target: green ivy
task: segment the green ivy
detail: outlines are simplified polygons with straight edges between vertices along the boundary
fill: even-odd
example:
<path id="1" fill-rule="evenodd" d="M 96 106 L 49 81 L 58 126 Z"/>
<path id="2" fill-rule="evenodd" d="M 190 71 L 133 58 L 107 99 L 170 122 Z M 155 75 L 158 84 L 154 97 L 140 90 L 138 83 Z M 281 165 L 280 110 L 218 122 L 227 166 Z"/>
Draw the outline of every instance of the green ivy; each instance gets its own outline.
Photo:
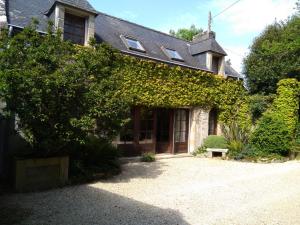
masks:
<path id="1" fill-rule="evenodd" d="M 299 119 L 298 111 L 299 113 L 299 105 L 300 83 L 295 79 L 284 79 L 279 82 L 278 85 L 277 95 L 272 105 L 268 111 L 264 113 L 261 119 L 258 121 L 256 130 L 253 133 L 250 139 L 251 144 L 254 152 L 260 152 L 266 154 L 278 154 L 286 156 L 289 153 L 293 139 L 295 136 L 297 128 L 297 124 Z"/>
<path id="2" fill-rule="evenodd" d="M 128 100 L 131 105 L 145 106 L 150 107 L 159 107 L 174 108 L 191 106 L 198 106 L 205 109 L 209 109 L 214 107 L 220 109 L 220 119 L 225 122 L 236 117 L 242 116 L 241 121 L 245 122 L 246 113 L 248 113 L 248 109 L 245 101 L 247 97 L 247 92 L 240 81 L 227 80 L 221 76 L 202 71 L 184 68 L 177 66 L 172 66 L 147 60 L 137 58 L 129 56 L 124 56 L 118 72 L 122 75 L 123 83 L 122 92 L 124 97 Z M 240 110 L 236 109 L 241 106 Z"/>

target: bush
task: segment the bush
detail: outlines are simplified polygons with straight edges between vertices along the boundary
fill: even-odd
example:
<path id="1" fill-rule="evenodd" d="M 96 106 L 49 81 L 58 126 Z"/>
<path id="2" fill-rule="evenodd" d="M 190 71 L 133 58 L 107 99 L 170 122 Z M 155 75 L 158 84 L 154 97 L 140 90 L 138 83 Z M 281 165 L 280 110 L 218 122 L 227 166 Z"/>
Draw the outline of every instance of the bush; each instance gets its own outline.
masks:
<path id="1" fill-rule="evenodd" d="M 153 153 L 144 153 L 141 158 L 141 162 L 152 162 L 156 161 L 155 154 Z"/>
<path id="2" fill-rule="evenodd" d="M 252 122 L 255 123 L 263 114 L 271 105 L 273 101 L 275 96 L 273 95 L 266 96 L 257 94 L 258 95 L 254 95 L 249 98 L 249 105 L 252 117 Z"/>
<path id="3" fill-rule="evenodd" d="M 243 142 L 236 140 L 235 141 L 231 141 L 228 145 L 229 153 L 228 151 L 228 156 L 231 158 L 235 158 L 237 156 L 244 150 L 245 146 Z"/>
<path id="4" fill-rule="evenodd" d="M 250 143 L 253 150 L 258 154 L 262 156 L 267 156 L 271 154 L 277 154 L 283 156 L 287 156 L 291 147 L 292 138 L 290 134 L 290 131 L 283 119 L 276 115 L 268 113 L 264 115 L 260 121 L 258 122 L 258 126 L 251 136 L 250 139 Z"/>
<path id="5" fill-rule="evenodd" d="M 81 48 L 62 40 L 60 32 L 52 34 L 52 27 L 49 27 L 49 33 L 41 36 L 36 30 L 36 24 L 26 28 L 16 35 L 10 36 L 4 33 L 0 37 L 0 99 L 6 102 L 6 112 L 18 115 L 18 126 L 24 137 L 33 147 L 38 155 L 48 155 L 59 154 L 72 142 L 82 143 L 87 137 L 91 130 L 98 135 L 109 140 L 118 133 L 123 124 L 123 120 L 127 119 L 128 104 L 120 96 L 119 89 L 122 85 L 118 78 L 119 74 L 116 70 L 119 64 L 118 53 L 110 47 L 104 44 L 96 44 L 91 48 Z"/>
<path id="6" fill-rule="evenodd" d="M 290 159 L 300 159 L 300 124 L 298 121 L 296 132 L 295 131 L 295 136 L 292 142 L 292 145 L 290 155 Z"/>
<path id="7" fill-rule="evenodd" d="M 210 135 L 212 136 L 208 136 L 204 141 L 203 147 L 204 146 L 206 148 L 213 148 L 226 149 L 228 146 L 228 144 L 225 138 L 222 136 Z"/>
<path id="8" fill-rule="evenodd" d="M 281 80 L 278 84 L 277 95 L 271 107 L 263 116 L 257 123 L 257 127 L 252 136 L 250 141 L 251 147 L 256 155 L 267 156 L 274 154 L 282 156 L 287 156 L 295 143 L 295 135 L 297 128 L 298 119 L 299 115 L 299 82 L 295 79 L 287 79 Z"/>
<path id="9" fill-rule="evenodd" d="M 238 155 L 243 151 L 245 146 L 248 142 L 250 133 L 251 133 L 251 127 L 243 128 L 235 121 L 233 121 L 227 125 L 222 125 L 222 128 L 223 134 L 228 143 L 228 148 L 229 150 L 228 155 L 230 158 L 234 158 Z"/>
<path id="10" fill-rule="evenodd" d="M 105 140 L 97 138 L 92 136 L 93 137 L 89 137 L 85 144 L 81 145 L 72 145 L 73 149 L 71 149 L 70 154 L 70 176 L 73 183 L 78 183 L 96 180 L 96 179 L 105 178 L 118 174 L 121 170 L 120 165 L 118 159 L 120 157 L 120 153 L 117 148 L 110 143 Z"/>

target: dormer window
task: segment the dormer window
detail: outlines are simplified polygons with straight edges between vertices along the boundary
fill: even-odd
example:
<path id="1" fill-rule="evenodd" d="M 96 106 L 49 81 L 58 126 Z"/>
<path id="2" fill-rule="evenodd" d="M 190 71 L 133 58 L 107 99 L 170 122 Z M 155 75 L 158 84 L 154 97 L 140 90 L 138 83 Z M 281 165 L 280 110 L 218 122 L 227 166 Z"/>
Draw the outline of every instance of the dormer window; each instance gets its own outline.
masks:
<path id="1" fill-rule="evenodd" d="M 178 61 L 184 61 L 184 60 L 179 53 L 175 50 L 174 50 L 167 48 L 162 47 L 163 52 L 167 55 L 170 59 Z"/>
<path id="2" fill-rule="evenodd" d="M 75 44 L 84 45 L 85 43 L 86 27 L 85 29 L 86 23 L 86 18 L 78 16 L 72 15 L 74 14 L 65 13 L 64 24 L 64 40 L 67 40 Z"/>
<path id="3" fill-rule="evenodd" d="M 125 44 L 128 49 L 141 52 L 146 52 L 145 48 L 143 46 L 140 41 L 137 40 L 133 38 L 122 36 L 121 37 L 121 38 Z"/>
<path id="4" fill-rule="evenodd" d="M 213 55 L 212 62 L 212 70 L 215 74 L 219 74 L 220 64 L 220 57 L 214 56 Z"/>

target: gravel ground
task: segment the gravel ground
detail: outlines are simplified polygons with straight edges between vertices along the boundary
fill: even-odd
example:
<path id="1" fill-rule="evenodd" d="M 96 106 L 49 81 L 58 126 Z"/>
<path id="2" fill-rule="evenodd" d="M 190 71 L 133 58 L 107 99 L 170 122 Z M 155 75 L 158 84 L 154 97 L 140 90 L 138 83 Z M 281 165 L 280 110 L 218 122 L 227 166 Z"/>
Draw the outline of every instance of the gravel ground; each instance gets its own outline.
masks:
<path id="1" fill-rule="evenodd" d="M 96 224 L 119 225 L 127 224 L 138 225 L 167 224 L 174 225 L 178 224 L 183 225 L 193 224 L 197 225 L 224 224 L 233 225 L 238 224 L 245 225 L 249 224 L 258 225 L 262 224 L 271 225 L 275 224 L 290 225 L 300 225 L 300 162 L 290 162 L 282 164 L 255 164 L 193 158 L 177 158 L 175 159 L 164 159 L 154 163 L 132 163 L 125 165 L 121 175 L 111 180 L 88 185 L 81 185 L 47 192 L 28 194 L 17 194 L 1 197 L 0 206 L 12 209 L 17 208 L 27 213 L 22 217 L 22 221 L 14 222 L 15 224 L 34 225 L 92 225 Z"/>

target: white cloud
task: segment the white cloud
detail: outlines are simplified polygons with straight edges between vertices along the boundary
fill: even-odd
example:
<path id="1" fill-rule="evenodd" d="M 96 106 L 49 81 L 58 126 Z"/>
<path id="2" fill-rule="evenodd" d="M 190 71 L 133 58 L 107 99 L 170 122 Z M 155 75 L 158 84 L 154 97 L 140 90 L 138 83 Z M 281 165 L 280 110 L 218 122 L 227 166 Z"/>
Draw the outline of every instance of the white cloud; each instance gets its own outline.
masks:
<path id="1" fill-rule="evenodd" d="M 273 23 L 275 19 L 279 20 L 283 20 L 285 19 L 294 12 L 295 4 L 295 0 L 242 0 L 231 8 L 219 16 L 215 18 L 215 23 L 224 22 L 229 29 L 233 31 L 237 35 L 245 35 L 249 33 L 257 32 L 261 32 L 267 25 Z M 221 11 L 227 7 L 232 3 L 232 0 L 213 0 L 212 5 L 215 14 Z"/>
<path id="2" fill-rule="evenodd" d="M 236 46 L 224 46 L 224 50 L 226 51 L 228 55 L 226 58 L 226 60 L 230 59 L 232 64 L 232 67 L 240 73 L 242 72 L 242 62 L 245 57 L 249 51 L 248 47 L 240 46 L 234 45 Z"/>

